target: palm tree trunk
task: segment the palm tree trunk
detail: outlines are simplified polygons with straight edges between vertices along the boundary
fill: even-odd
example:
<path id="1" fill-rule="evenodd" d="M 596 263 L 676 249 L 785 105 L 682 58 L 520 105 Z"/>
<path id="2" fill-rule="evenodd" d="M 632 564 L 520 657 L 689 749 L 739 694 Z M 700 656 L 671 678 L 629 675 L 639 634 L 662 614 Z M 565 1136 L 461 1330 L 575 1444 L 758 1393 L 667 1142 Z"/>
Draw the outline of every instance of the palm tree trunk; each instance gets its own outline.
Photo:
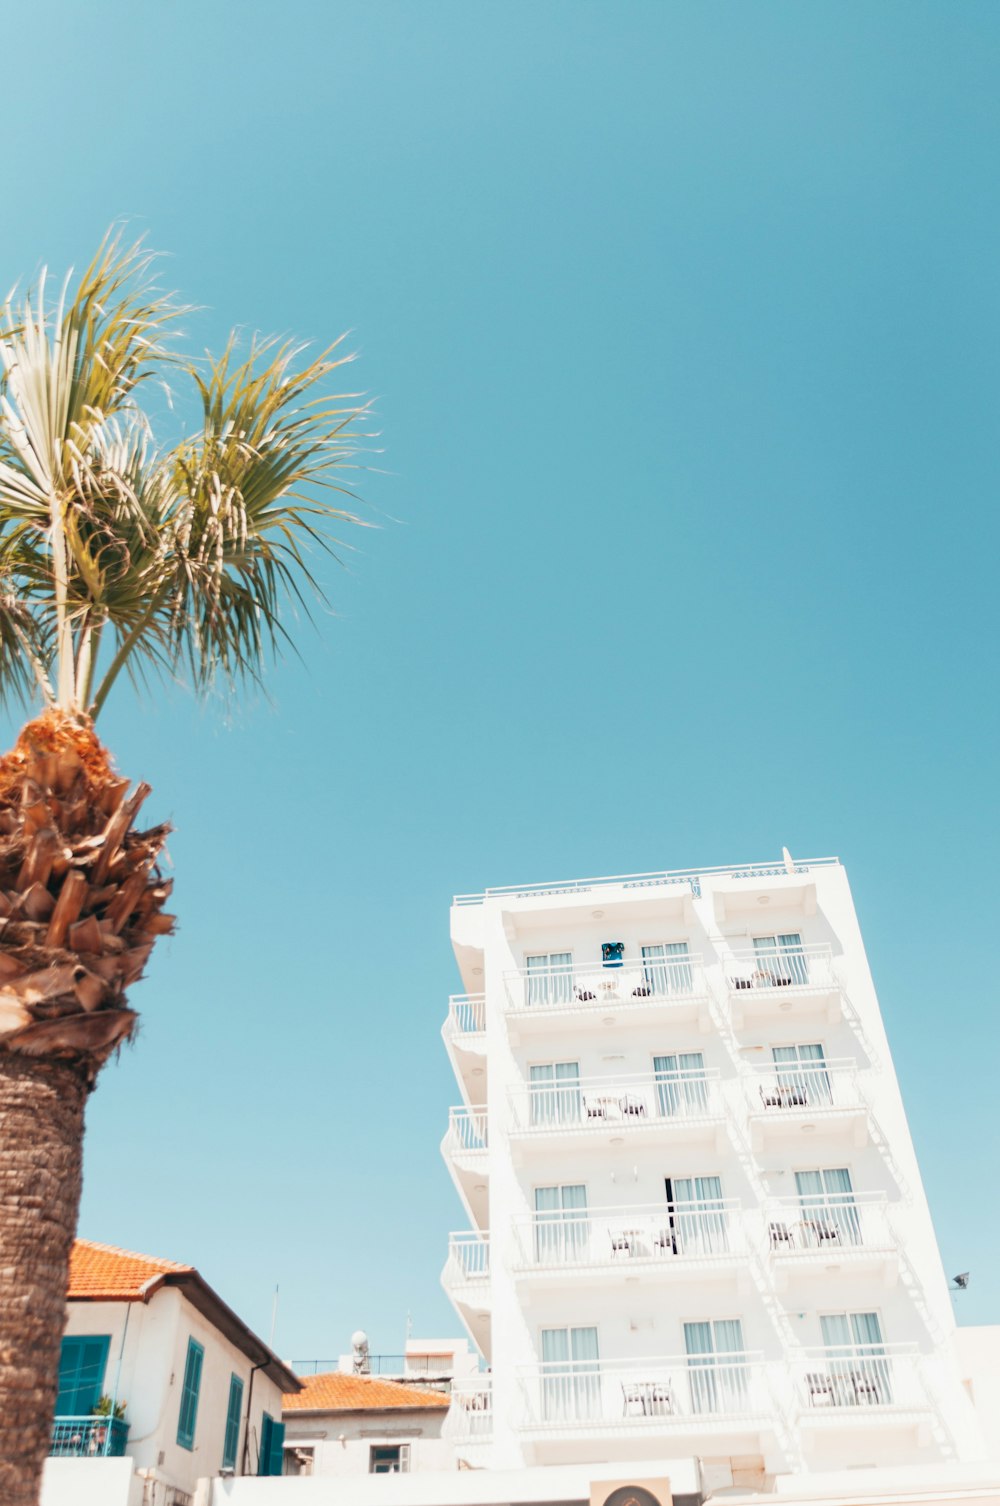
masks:
<path id="1" fill-rule="evenodd" d="M 84 1110 L 88 1089 L 84 1070 L 76 1065 L 0 1051 L 0 1400 L 0 1499 L 4 1506 L 37 1506 L 56 1396 L 60 1347 L 65 1318 L 69 1255 L 75 1231 L 82 1181 L 82 1149 Z"/>

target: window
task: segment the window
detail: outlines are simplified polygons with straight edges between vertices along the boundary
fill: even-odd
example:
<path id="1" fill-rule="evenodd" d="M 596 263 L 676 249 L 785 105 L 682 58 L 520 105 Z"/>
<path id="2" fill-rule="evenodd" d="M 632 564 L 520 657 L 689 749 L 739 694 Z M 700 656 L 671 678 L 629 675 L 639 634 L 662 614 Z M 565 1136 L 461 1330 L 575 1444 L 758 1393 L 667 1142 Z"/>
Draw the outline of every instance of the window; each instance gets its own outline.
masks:
<path id="1" fill-rule="evenodd" d="M 795 1172 L 796 1189 L 802 1210 L 800 1226 L 804 1242 L 811 1247 L 835 1247 L 839 1245 L 860 1245 L 863 1241 L 858 1207 L 855 1201 L 850 1173 L 846 1167 Z"/>
<path id="2" fill-rule="evenodd" d="M 542 1345 L 542 1406 L 545 1419 L 584 1420 L 600 1415 L 600 1376 L 597 1327 L 579 1328 L 543 1329 L 541 1333 Z"/>
<path id="3" fill-rule="evenodd" d="M 407 1473 L 410 1468 L 410 1444 L 401 1444 L 397 1445 L 377 1445 L 370 1448 L 369 1473 L 376 1474 Z"/>
<path id="4" fill-rule="evenodd" d="M 684 1323 L 685 1345 L 688 1361 L 692 1412 L 739 1412 L 745 1406 L 748 1388 L 741 1319 Z"/>
<path id="5" fill-rule="evenodd" d="M 713 1176 L 666 1178 L 669 1229 L 667 1241 L 675 1254 L 723 1253 L 729 1250 L 728 1214 L 723 1205 L 721 1178 Z"/>
<path id="6" fill-rule="evenodd" d="M 235 1468 L 238 1451 L 244 1386 L 242 1380 L 233 1373 L 230 1384 L 226 1419 L 222 1468 Z"/>
<path id="7" fill-rule="evenodd" d="M 558 1062 L 532 1065 L 529 1068 L 531 1110 L 530 1121 L 532 1125 L 560 1124 L 578 1122 L 582 1117 L 582 1100 L 579 1085 L 579 1062 Z"/>
<path id="8" fill-rule="evenodd" d="M 581 1259 L 587 1248 L 589 1230 L 586 1188 L 583 1184 L 536 1188 L 534 1193 L 535 1211 L 535 1262 L 544 1265 L 556 1265 Z"/>
<path id="9" fill-rule="evenodd" d="M 772 1055 L 778 1079 L 779 1097 L 783 1106 L 799 1107 L 832 1103 L 831 1081 L 826 1067 L 824 1047 L 817 1043 L 772 1048 Z"/>
<path id="10" fill-rule="evenodd" d="M 89 1417 L 103 1390 L 104 1378 L 111 1336 L 69 1336 L 62 1340 L 55 1416 Z"/>
<path id="11" fill-rule="evenodd" d="M 281 1476 L 283 1472 L 283 1449 L 285 1430 L 285 1423 L 277 1422 L 265 1411 L 262 1415 L 260 1446 L 258 1460 L 258 1476 Z"/>
<path id="12" fill-rule="evenodd" d="M 693 985 L 688 942 L 684 942 L 642 946 L 643 972 L 646 983 L 655 996 L 691 993 Z"/>
<path id="13" fill-rule="evenodd" d="M 821 1315 L 820 1321 L 824 1347 L 827 1353 L 833 1395 L 837 1405 L 846 1406 L 884 1405 L 892 1402 L 891 1360 L 886 1353 L 877 1312 L 856 1312 Z"/>
<path id="14" fill-rule="evenodd" d="M 192 1451 L 194 1443 L 201 1379 L 204 1357 L 204 1347 L 192 1338 L 189 1338 L 181 1396 L 177 1436 L 177 1443 Z"/>
<path id="15" fill-rule="evenodd" d="M 762 982 L 777 986 L 793 984 L 804 984 L 808 982 L 808 964 L 799 933 L 778 934 L 753 938 L 753 944 L 758 970 Z"/>
<path id="16" fill-rule="evenodd" d="M 573 987 L 572 953 L 568 952 L 535 955 L 526 956 L 527 980 L 527 1006 L 555 1006 L 568 1004 L 572 1001 Z"/>
<path id="17" fill-rule="evenodd" d="M 707 1112 L 708 1106 L 703 1054 L 699 1052 L 687 1052 L 653 1057 L 659 1113 L 666 1118 Z"/>

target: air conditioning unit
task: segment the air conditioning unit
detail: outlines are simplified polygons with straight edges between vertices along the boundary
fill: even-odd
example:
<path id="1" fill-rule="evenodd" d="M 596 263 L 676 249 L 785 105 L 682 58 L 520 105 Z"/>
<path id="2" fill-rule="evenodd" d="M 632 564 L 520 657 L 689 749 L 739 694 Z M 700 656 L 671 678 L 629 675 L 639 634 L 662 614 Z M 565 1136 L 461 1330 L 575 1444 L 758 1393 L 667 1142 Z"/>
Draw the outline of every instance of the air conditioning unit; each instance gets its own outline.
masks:
<path id="1" fill-rule="evenodd" d="M 669 1480 L 664 1478 L 625 1481 L 598 1481 L 591 1484 L 590 1506 L 672 1506 L 672 1495 Z"/>

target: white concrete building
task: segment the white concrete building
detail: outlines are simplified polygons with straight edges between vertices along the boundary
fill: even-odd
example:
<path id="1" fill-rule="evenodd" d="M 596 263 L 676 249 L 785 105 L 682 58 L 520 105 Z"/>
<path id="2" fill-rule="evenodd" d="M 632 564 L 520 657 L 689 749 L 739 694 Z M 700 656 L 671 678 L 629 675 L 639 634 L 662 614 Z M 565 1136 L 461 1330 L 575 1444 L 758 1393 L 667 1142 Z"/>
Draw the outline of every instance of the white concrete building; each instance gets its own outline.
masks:
<path id="1" fill-rule="evenodd" d="M 193 1267 L 81 1240 L 73 1248 L 52 1448 L 44 1478 L 41 1506 L 190 1506 L 199 1478 L 224 1473 L 235 1475 L 281 1474 L 283 1458 L 282 1398 L 300 1388 L 298 1379 L 214 1292 Z M 102 1397 L 107 1401 L 109 1416 L 93 1415 Z"/>
<path id="2" fill-rule="evenodd" d="M 782 1491 L 831 1471 L 877 1469 L 880 1486 L 906 1465 L 962 1471 L 987 1452 L 957 1357 L 953 1311 L 845 871 L 835 858 L 797 864 L 786 855 L 778 864 L 523 886 L 455 899 L 451 935 L 465 992 L 451 999 L 443 1034 L 461 1093 L 441 1146 L 470 1224 L 452 1237 L 442 1281 L 492 1372 L 456 1385 L 447 1427 L 465 1464 L 500 1470 L 597 1462 L 698 1459 L 701 1492 L 731 1486 Z"/>

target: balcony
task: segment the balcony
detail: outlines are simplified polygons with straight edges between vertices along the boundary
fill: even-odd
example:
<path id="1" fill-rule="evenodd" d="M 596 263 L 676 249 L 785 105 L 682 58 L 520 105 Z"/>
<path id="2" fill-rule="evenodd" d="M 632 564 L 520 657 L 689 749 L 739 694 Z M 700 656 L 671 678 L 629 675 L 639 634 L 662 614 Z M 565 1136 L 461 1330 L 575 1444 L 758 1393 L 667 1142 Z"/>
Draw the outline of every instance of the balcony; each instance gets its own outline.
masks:
<path id="1" fill-rule="evenodd" d="M 745 1267 L 748 1244 L 743 1212 L 737 1203 L 721 1201 L 710 1206 L 694 1203 L 593 1209 L 540 1213 L 515 1225 L 514 1271 L 522 1282 L 580 1286 L 592 1280 L 619 1282 L 642 1278 L 654 1281 L 694 1280 L 703 1282 L 715 1276 L 733 1276 Z"/>
<path id="2" fill-rule="evenodd" d="M 91 1415 L 84 1417 L 58 1417 L 54 1420 L 49 1455 L 55 1457 L 120 1457 L 124 1455 L 130 1426 L 123 1419 Z"/>
<path id="3" fill-rule="evenodd" d="M 450 996 L 448 1011 L 442 1030 L 442 1037 L 457 1080 L 468 1102 L 474 1107 L 485 1104 L 487 1082 L 486 1065 L 485 994 L 467 994 Z"/>
<path id="4" fill-rule="evenodd" d="M 488 1136 L 487 1115 L 485 1109 L 460 1107 L 452 1107 L 449 1111 L 449 1125 L 441 1144 L 441 1150 L 458 1192 L 473 1223 L 484 1229 L 488 1221 Z"/>
<path id="5" fill-rule="evenodd" d="M 453 1385 L 449 1411 L 442 1426 L 442 1436 L 461 1449 L 464 1456 L 468 1456 L 470 1447 L 490 1444 L 493 1434 L 493 1402 L 491 1377 L 487 1374 L 473 1377 L 464 1377 Z"/>
<path id="6" fill-rule="evenodd" d="M 889 1219 L 885 1194 L 851 1193 L 824 1198 L 807 1196 L 772 1200 L 765 1205 L 767 1248 L 782 1286 L 792 1274 L 827 1276 L 832 1271 L 879 1272 L 886 1284 L 899 1274 L 899 1242 Z"/>
<path id="7" fill-rule="evenodd" d="M 790 1014 L 801 1017 L 821 1015 L 831 1022 L 839 1021 L 842 1014 L 841 986 L 834 972 L 832 950 L 828 945 L 803 945 L 795 947 L 776 947 L 770 950 L 735 950 L 722 957 L 722 968 L 732 1019 L 737 1029 L 749 1022 L 762 1022 Z"/>
<path id="8" fill-rule="evenodd" d="M 527 1147 L 534 1143 L 548 1147 L 577 1144 L 582 1137 L 603 1138 L 611 1147 L 644 1139 L 662 1140 L 668 1136 L 676 1143 L 708 1143 L 723 1148 L 727 1132 L 726 1112 L 717 1072 L 692 1070 L 607 1079 L 561 1080 L 527 1084 L 511 1090 L 511 1141 Z"/>
<path id="9" fill-rule="evenodd" d="M 921 1371 L 919 1356 L 913 1346 L 876 1346 L 807 1351 L 806 1357 L 792 1361 L 792 1376 L 800 1426 L 811 1431 L 847 1424 L 871 1426 L 902 1421 L 916 1424 L 932 1409 Z"/>
<path id="10" fill-rule="evenodd" d="M 520 1430 L 559 1439 L 582 1431 L 590 1435 L 649 1432 L 659 1436 L 674 1435 L 674 1447 L 682 1448 L 677 1438 L 696 1438 L 707 1433 L 746 1436 L 767 1428 L 778 1411 L 766 1367 L 759 1355 L 745 1353 L 722 1356 L 685 1356 L 622 1361 L 563 1361 L 526 1368 L 520 1373 L 521 1401 Z"/>
<path id="11" fill-rule="evenodd" d="M 700 957 L 696 955 L 626 962 L 622 967 L 602 967 L 593 963 L 554 964 L 542 969 L 521 969 L 504 974 L 508 1016 L 520 1035 L 551 1028 L 554 1020 L 571 1019 L 575 1029 L 588 1023 L 599 1026 L 699 1021 L 708 1029 L 710 998 Z"/>
<path id="12" fill-rule="evenodd" d="M 484 1354 L 489 1354 L 491 1347 L 491 1323 L 490 1245 L 488 1232 L 463 1231 L 449 1235 L 448 1257 L 441 1277 L 442 1285 L 468 1330 L 473 1341 Z"/>
<path id="13" fill-rule="evenodd" d="M 802 1136 L 815 1133 L 846 1136 L 854 1146 L 866 1145 L 869 1135 L 869 1106 L 858 1081 L 856 1062 L 848 1058 L 811 1061 L 780 1062 L 749 1070 L 743 1079 L 754 1150 L 790 1140 L 799 1143 Z"/>

